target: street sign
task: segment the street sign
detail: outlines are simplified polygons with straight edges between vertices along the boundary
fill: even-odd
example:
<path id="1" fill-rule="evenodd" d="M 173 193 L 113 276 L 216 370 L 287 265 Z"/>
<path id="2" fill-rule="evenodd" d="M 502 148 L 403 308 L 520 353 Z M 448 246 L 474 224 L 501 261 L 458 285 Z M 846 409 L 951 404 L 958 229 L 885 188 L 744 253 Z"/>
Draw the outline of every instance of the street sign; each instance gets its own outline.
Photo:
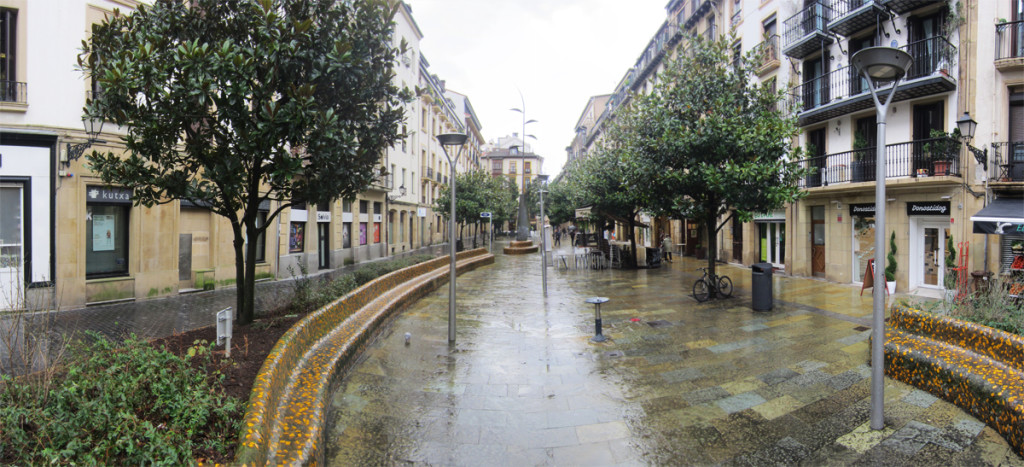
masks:
<path id="1" fill-rule="evenodd" d="M 481 218 L 490 218 L 492 217 L 492 213 L 490 212 L 481 212 L 480 215 Z"/>

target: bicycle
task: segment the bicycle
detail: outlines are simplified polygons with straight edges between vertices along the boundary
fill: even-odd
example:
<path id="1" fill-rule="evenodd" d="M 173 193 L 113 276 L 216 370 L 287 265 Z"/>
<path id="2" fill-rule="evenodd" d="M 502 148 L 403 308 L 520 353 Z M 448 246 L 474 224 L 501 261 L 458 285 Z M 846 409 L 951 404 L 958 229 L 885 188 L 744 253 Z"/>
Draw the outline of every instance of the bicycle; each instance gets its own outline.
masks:
<path id="1" fill-rule="evenodd" d="M 724 275 L 717 275 L 709 274 L 707 268 L 696 268 L 702 271 L 704 275 L 694 283 L 693 290 L 694 298 L 699 302 L 707 301 L 710 297 L 712 291 L 717 291 L 722 297 L 726 298 L 731 297 L 733 290 L 733 284 L 730 278 Z"/>

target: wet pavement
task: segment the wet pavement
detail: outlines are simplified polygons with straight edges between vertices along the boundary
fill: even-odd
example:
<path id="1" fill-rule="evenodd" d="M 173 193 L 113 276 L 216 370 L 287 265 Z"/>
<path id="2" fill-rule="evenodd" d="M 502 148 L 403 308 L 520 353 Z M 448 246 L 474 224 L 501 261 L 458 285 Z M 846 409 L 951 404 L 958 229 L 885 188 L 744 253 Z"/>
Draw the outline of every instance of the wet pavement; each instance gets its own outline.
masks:
<path id="1" fill-rule="evenodd" d="M 654 270 L 549 270 L 548 298 L 541 297 L 539 256 L 497 256 L 496 264 L 458 277 L 457 344 L 450 348 L 447 342 L 447 286 L 423 298 L 398 317 L 336 387 L 327 432 L 327 462 L 333 465 L 388 465 L 402 463 L 454 465 L 592 465 L 793 464 L 1024 465 L 998 434 L 958 408 L 910 386 L 886 380 L 886 430 L 869 431 L 868 325 L 872 298 L 855 287 L 775 275 L 775 310 L 761 313 L 751 311 L 749 268 L 719 266 L 737 284 L 735 298 L 698 304 L 689 294 L 702 262 L 683 258 Z M 594 308 L 583 301 L 593 295 L 612 299 L 602 307 L 606 343 L 593 344 Z"/>

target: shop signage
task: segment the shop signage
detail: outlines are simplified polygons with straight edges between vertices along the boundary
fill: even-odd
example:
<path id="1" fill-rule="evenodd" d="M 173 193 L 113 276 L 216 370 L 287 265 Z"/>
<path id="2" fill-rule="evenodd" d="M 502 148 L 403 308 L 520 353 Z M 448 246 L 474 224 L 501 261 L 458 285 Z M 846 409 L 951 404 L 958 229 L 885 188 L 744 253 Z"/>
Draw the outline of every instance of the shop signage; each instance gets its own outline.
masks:
<path id="1" fill-rule="evenodd" d="M 490 218 L 492 217 L 492 213 L 490 212 L 481 212 L 480 215 L 481 218 Z"/>
<path id="2" fill-rule="evenodd" d="M 330 222 L 331 220 L 331 214 L 330 212 L 326 212 L 318 211 L 317 214 L 317 222 Z"/>
<path id="3" fill-rule="evenodd" d="M 119 187 L 87 186 L 87 202 L 105 203 L 114 204 L 132 204 L 131 191 L 128 189 Z"/>
<path id="4" fill-rule="evenodd" d="M 946 202 L 907 202 L 907 216 L 914 215 L 920 216 L 922 215 L 935 216 L 948 216 L 950 213 L 950 204 L 947 200 Z"/>
<path id="5" fill-rule="evenodd" d="M 862 204 L 850 204 L 850 213 L 851 217 L 853 216 L 868 217 L 873 217 L 875 214 L 875 203 L 864 203 Z"/>
<path id="6" fill-rule="evenodd" d="M 423 218 L 427 216 L 427 212 L 426 208 L 420 207 L 418 208 L 417 209 L 417 216 Z"/>
<path id="7" fill-rule="evenodd" d="M 781 221 L 785 220 L 785 210 L 777 210 L 769 212 L 765 213 L 756 213 L 753 217 L 754 221 L 774 221 L 776 220 Z"/>

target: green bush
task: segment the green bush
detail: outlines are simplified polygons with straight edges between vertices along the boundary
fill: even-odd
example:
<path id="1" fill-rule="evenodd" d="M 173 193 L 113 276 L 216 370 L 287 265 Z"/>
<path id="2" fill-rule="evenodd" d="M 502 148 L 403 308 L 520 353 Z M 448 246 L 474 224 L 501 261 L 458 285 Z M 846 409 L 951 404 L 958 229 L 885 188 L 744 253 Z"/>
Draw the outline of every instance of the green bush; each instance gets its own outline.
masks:
<path id="1" fill-rule="evenodd" d="M 431 255 L 413 255 L 405 258 L 365 264 L 351 273 L 345 274 L 333 280 L 309 278 L 302 264 L 300 264 L 301 276 L 295 276 L 295 292 L 291 302 L 288 307 L 289 312 L 304 313 L 320 308 L 345 295 L 360 286 L 388 273 L 432 259 Z"/>
<path id="2" fill-rule="evenodd" d="M 132 336 L 121 345 L 91 333 L 92 343 L 78 344 L 65 373 L 50 381 L 0 377 L 0 463 L 27 465 L 43 464 L 130 465 L 156 464 L 169 465 L 193 464 L 195 457 L 214 452 L 225 453 L 228 446 L 221 444 L 225 433 L 237 433 L 242 405 L 235 399 L 222 394 L 219 383 L 224 377 L 219 373 L 209 374 L 193 368 L 193 359 L 212 359 L 211 347 L 204 342 L 196 344 L 184 359 Z"/>
<path id="3" fill-rule="evenodd" d="M 890 245 L 889 252 L 887 256 L 887 264 L 884 270 L 885 278 L 886 281 L 891 282 L 895 281 L 895 275 L 897 268 L 897 263 L 895 257 L 897 251 L 897 247 L 895 241 L 895 232 L 893 231 L 890 238 Z"/>

